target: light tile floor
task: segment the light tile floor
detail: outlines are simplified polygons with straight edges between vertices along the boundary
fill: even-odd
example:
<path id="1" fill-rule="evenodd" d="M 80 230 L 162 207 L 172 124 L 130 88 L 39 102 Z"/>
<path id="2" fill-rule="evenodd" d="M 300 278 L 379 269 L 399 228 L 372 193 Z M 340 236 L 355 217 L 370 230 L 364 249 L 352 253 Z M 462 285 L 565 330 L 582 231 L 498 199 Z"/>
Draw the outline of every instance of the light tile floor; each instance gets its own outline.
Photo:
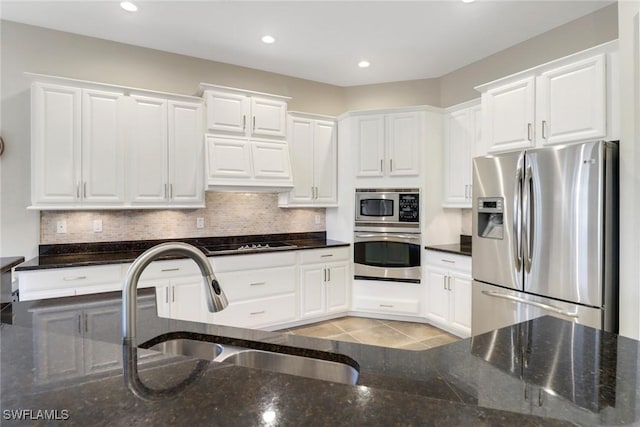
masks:
<path id="1" fill-rule="evenodd" d="M 353 317 L 345 317 L 293 328 L 281 331 L 297 335 L 360 343 L 379 346 L 412 350 L 425 350 L 459 340 L 459 338 L 433 326 L 420 323 Z"/>

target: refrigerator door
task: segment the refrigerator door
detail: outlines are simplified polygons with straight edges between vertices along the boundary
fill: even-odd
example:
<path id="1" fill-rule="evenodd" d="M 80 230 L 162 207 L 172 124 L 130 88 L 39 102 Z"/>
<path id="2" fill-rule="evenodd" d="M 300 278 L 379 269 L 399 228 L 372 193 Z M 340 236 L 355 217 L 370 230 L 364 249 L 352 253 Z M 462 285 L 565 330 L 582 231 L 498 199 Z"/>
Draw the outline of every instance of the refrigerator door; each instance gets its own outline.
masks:
<path id="1" fill-rule="evenodd" d="M 603 163 L 604 143 L 599 141 L 560 148 L 549 148 L 527 151 L 525 157 L 525 178 L 523 188 L 523 247 L 525 292 L 596 307 L 603 306 L 603 226 L 604 200 Z"/>
<path id="2" fill-rule="evenodd" d="M 471 332 L 473 336 L 542 316 L 549 315 L 580 324 L 598 329 L 602 329 L 603 310 L 554 300 L 511 290 L 474 281 L 472 289 L 472 328 Z"/>
<path id="3" fill-rule="evenodd" d="M 524 155 L 520 152 L 494 156 L 478 157 L 473 160 L 473 187 L 472 240 L 473 253 L 472 258 L 472 277 L 477 280 L 519 290 L 523 289 L 519 223 L 519 214 L 521 210 L 520 188 L 523 175 Z M 485 201 L 501 205 L 494 212 L 501 210 L 502 213 L 484 213 L 480 205 Z"/>

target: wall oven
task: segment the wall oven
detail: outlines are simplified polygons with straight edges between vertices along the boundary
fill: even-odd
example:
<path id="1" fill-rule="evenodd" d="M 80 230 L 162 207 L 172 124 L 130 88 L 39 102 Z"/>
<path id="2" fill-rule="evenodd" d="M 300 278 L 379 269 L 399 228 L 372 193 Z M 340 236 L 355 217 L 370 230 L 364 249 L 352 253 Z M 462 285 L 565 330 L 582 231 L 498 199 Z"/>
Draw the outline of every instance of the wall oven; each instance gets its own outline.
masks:
<path id="1" fill-rule="evenodd" d="M 354 259 L 354 275 L 356 279 L 381 280 L 416 283 L 420 283 L 421 275 L 420 189 L 357 189 L 355 198 Z"/>

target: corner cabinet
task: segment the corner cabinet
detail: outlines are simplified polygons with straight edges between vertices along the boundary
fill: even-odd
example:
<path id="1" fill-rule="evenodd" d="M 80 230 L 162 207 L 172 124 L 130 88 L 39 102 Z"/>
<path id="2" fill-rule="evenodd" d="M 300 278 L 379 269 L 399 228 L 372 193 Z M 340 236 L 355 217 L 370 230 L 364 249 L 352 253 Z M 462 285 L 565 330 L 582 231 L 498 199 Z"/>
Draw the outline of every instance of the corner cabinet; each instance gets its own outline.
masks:
<path id="1" fill-rule="evenodd" d="M 444 207 L 461 208 L 472 208 L 472 158 L 484 154 L 481 142 L 481 111 L 479 99 L 447 109 L 445 118 L 444 181 Z"/>
<path id="2" fill-rule="evenodd" d="M 289 190 L 293 185 L 290 156 L 286 133 L 287 102 L 291 98 L 200 83 L 206 103 L 206 180 L 209 190 L 232 191 L 280 191 Z"/>
<path id="3" fill-rule="evenodd" d="M 357 177 L 412 176 L 417 176 L 420 172 L 421 139 L 423 134 L 422 125 L 423 120 L 420 112 L 411 111 L 386 114 L 370 114 L 354 116 L 354 126 L 353 130 L 355 141 L 357 145 L 356 173 Z"/>
<path id="4" fill-rule="evenodd" d="M 425 272 L 427 288 L 426 318 L 431 323 L 438 327 L 461 337 L 469 337 L 471 333 L 471 287 L 472 283 L 471 272 L 471 257 L 463 255 L 458 255 L 436 251 L 426 250 Z"/>
<path id="5" fill-rule="evenodd" d="M 619 96 L 617 84 L 617 42 L 613 41 L 587 50 L 475 88 L 482 92 L 483 136 L 490 152 L 501 152 L 576 142 L 593 139 L 618 139 L 619 129 L 616 100 Z"/>
<path id="6" fill-rule="evenodd" d="M 337 205 L 337 124 L 334 118 L 303 113 L 293 112 L 289 114 L 287 128 L 289 146 L 291 153 L 294 188 L 289 193 L 280 193 L 279 200 L 279 207 L 333 207 Z"/>
<path id="7" fill-rule="evenodd" d="M 32 75 L 34 82 L 31 89 L 32 179 L 32 209 L 115 209 L 138 208 L 191 208 L 204 206 L 203 119 L 202 101 L 197 98 L 48 76 Z"/>

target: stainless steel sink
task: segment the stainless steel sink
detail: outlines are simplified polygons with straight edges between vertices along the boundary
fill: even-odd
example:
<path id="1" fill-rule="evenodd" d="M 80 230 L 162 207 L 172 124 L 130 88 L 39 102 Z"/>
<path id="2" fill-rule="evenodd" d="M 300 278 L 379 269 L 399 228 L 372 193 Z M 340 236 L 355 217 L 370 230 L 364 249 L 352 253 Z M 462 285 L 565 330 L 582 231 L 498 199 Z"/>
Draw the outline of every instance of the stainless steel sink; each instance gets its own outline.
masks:
<path id="1" fill-rule="evenodd" d="M 184 355 L 217 362 L 225 362 L 240 366 L 259 369 L 334 382 L 349 384 L 356 384 L 359 374 L 358 370 L 348 364 L 316 358 L 288 354 L 248 348 L 217 344 L 209 342 L 186 339 L 173 339 L 155 345 L 149 348 L 167 354 Z"/>

